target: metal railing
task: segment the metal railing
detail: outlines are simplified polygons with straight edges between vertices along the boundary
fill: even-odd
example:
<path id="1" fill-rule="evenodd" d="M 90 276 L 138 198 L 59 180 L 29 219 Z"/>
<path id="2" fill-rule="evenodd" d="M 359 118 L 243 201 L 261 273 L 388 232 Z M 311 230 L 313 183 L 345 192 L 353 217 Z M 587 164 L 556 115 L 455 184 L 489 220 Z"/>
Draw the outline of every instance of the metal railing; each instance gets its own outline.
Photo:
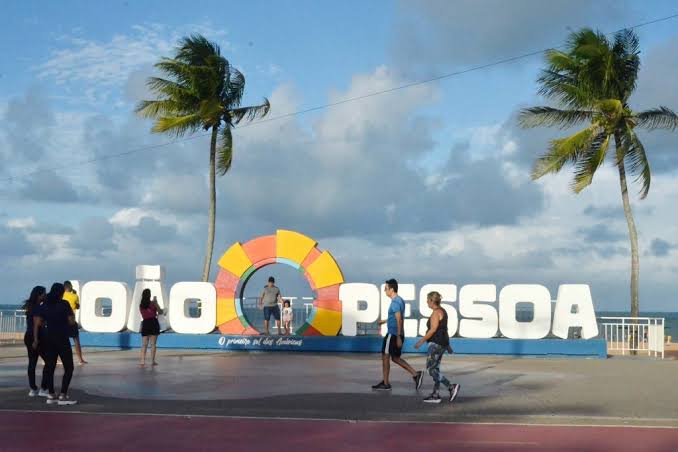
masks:
<path id="1" fill-rule="evenodd" d="M 664 346 L 665 338 L 664 336 L 665 324 L 664 318 L 640 317 L 599 317 L 599 324 L 603 331 L 604 337 L 607 342 L 607 347 L 609 352 L 615 352 L 624 355 L 634 352 L 646 354 L 651 356 L 664 358 Z"/>
<path id="2" fill-rule="evenodd" d="M 11 344 L 18 343 L 22 341 L 26 326 L 26 317 L 23 310 L 15 310 L 13 311 L 0 311 L 0 343 Z"/>

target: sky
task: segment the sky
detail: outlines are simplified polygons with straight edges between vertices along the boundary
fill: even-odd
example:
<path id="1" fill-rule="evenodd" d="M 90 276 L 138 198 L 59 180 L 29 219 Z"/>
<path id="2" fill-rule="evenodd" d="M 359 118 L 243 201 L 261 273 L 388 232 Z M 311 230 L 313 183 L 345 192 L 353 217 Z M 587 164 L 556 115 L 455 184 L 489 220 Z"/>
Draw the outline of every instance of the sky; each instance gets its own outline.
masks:
<path id="1" fill-rule="evenodd" d="M 133 286 L 135 264 L 165 265 L 168 283 L 200 279 L 207 232 L 208 179 L 208 141 L 200 135 L 179 142 L 150 132 L 152 123 L 133 114 L 136 102 L 153 97 L 144 84 L 160 58 L 171 56 L 180 37 L 199 32 L 220 45 L 223 55 L 246 75 L 246 106 L 270 99 L 272 121 L 235 129 L 233 170 L 218 180 L 215 261 L 231 245 L 284 228 L 310 235 L 335 256 L 348 282 L 380 283 L 390 277 L 419 286 L 428 283 L 544 284 L 556 296 L 558 284 L 589 283 L 597 310 L 627 310 L 629 305 L 630 250 L 618 179 L 611 161 L 597 173 L 592 185 L 577 196 L 569 190 L 571 170 L 534 182 L 529 177 L 531 164 L 551 140 L 567 133 L 558 129 L 520 130 L 515 119 L 520 108 L 547 103 L 537 95 L 536 82 L 544 57 L 537 55 L 302 114 L 292 113 L 562 45 L 570 31 L 589 26 L 606 33 L 678 13 L 675 2 L 574 1 L 498 0 L 343 1 L 253 1 L 241 2 L 109 1 L 104 8 L 96 2 L 5 1 L 0 22 L 0 233 L 0 283 L 5 288 L 3 303 L 20 303 L 34 285 L 67 279 L 124 281 Z M 641 311 L 678 310 L 678 216 L 672 208 L 678 200 L 678 133 L 640 132 L 654 170 L 648 199 L 638 199 L 639 186 L 632 185 L 632 205 L 639 234 Z M 636 110 L 663 105 L 678 111 L 678 18 L 639 28 L 642 68 L 631 106 Z M 300 274 L 271 267 L 258 273 L 251 284 L 259 288 L 268 273 L 281 275 L 283 293 L 309 295 Z"/>

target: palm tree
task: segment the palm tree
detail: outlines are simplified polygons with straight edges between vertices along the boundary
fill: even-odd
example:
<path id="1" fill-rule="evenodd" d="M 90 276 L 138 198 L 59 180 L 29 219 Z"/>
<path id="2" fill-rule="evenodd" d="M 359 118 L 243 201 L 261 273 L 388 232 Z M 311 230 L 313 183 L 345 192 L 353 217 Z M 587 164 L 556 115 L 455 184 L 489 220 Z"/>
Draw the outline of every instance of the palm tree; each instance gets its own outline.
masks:
<path id="1" fill-rule="evenodd" d="M 590 185 L 596 172 L 604 162 L 612 141 L 615 151 L 611 158 L 618 171 L 622 198 L 631 244 L 631 316 L 638 316 L 638 289 L 639 257 L 636 229 L 627 188 L 627 169 L 641 185 L 640 198 L 644 199 L 650 193 L 651 171 L 645 148 L 636 133 L 636 128 L 674 130 L 678 125 L 678 115 L 665 106 L 639 112 L 633 111 L 627 103 L 635 88 L 640 65 L 638 38 L 632 30 L 624 30 L 616 33 L 612 43 L 604 35 L 586 28 L 570 35 L 564 51 L 551 50 L 546 53 L 547 68 L 543 70 L 538 80 L 540 94 L 555 102 L 558 107 L 544 106 L 528 108 L 521 111 L 520 122 L 523 127 L 557 126 L 564 130 L 581 123 L 588 124 L 585 128 L 567 137 L 552 140 L 546 153 L 536 160 L 531 175 L 534 180 L 548 174 L 557 173 L 567 164 L 574 166 L 574 177 L 571 187 L 576 194 Z"/>
<path id="2" fill-rule="evenodd" d="M 244 107 L 240 106 L 245 87 L 245 77 L 222 56 L 218 45 L 209 41 L 201 35 L 195 34 L 181 40 L 173 58 L 164 58 L 154 66 L 167 78 L 149 77 L 147 84 L 158 98 L 140 102 L 135 111 L 143 117 L 156 119 L 151 131 L 158 133 L 165 133 L 177 137 L 203 130 L 211 132 L 209 163 L 209 183 L 210 197 L 207 247 L 202 276 L 203 282 L 209 279 L 214 240 L 216 207 L 215 173 L 224 176 L 232 166 L 233 144 L 231 129 L 245 119 L 249 121 L 265 116 L 269 111 L 270 105 L 266 97 L 261 105 Z"/>

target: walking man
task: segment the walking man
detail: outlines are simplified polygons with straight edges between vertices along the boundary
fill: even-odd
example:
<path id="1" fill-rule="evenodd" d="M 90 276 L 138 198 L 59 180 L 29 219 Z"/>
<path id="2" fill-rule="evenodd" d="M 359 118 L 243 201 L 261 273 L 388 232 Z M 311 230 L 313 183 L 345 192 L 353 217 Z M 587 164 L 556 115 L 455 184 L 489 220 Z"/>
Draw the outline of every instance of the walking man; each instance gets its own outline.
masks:
<path id="1" fill-rule="evenodd" d="M 417 390 L 421 387 L 423 380 L 423 372 L 414 370 L 401 356 L 404 339 L 403 328 L 403 322 L 405 310 L 405 304 L 402 298 L 398 294 L 398 282 L 394 279 L 390 279 L 385 282 L 385 293 L 391 300 L 388 312 L 387 320 L 380 320 L 377 325 L 387 324 L 387 333 L 383 340 L 382 351 L 382 359 L 383 381 L 371 387 L 375 390 L 388 391 L 392 389 L 389 379 L 390 371 L 390 361 L 392 361 L 407 371 L 412 377 Z"/>
<path id="2" fill-rule="evenodd" d="M 264 320 L 265 335 L 269 335 L 269 327 L 270 317 L 273 316 L 275 320 L 279 335 L 282 335 L 281 326 L 281 316 L 280 307 L 278 303 L 282 303 L 282 297 L 279 288 L 275 286 L 275 279 L 271 276 L 268 280 L 267 286 L 265 286 L 259 300 L 259 307 L 263 308 Z"/>
<path id="3" fill-rule="evenodd" d="M 63 283 L 64 289 L 63 301 L 67 302 L 71 308 L 72 312 L 75 313 L 80 307 L 79 298 L 70 281 L 66 281 Z M 86 364 L 87 362 L 83 357 L 81 345 L 79 339 L 79 325 L 76 323 L 70 326 L 69 337 L 73 340 L 80 365 Z"/>

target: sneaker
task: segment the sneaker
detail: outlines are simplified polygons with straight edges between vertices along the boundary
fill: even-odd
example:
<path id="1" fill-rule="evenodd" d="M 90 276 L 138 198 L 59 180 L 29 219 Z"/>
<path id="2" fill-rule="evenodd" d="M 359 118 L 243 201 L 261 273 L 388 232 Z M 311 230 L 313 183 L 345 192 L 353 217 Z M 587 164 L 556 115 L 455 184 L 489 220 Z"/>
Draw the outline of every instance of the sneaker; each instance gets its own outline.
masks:
<path id="1" fill-rule="evenodd" d="M 35 390 L 31 389 L 28 394 L 29 397 L 35 397 L 38 395 L 38 391 L 36 388 Z"/>
<path id="2" fill-rule="evenodd" d="M 458 384 L 453 384 L 450 389 L 450 393 L 449 402 L 453 402 L 456 398 L 460 389 L 460 385 Z"/>
<path id="3" fill-rule="evenodd" d="M 37 395 L 40 397 L 48 397 L 49 395 L 49 391 L 45 389 L 40 389 Z"/>
<path id="4" fill-rule="evenodd" d="M 392 388 L 390 384 L 386 384 L 382 381 L 376 385 L 372 386 L 373 391 L 374 390 L 385 391 L 390 391 Z"/>
<path id="5" fill-rule="evenodd" d="M 67 395 L 61 394 L 58 399 L 58 405 L 60 406 L 73 405 L 77 404 L 77 401 L 73 400 L 70 399 Z"/>
<path id="6" fill-rule="evenodd" d="M 432 394 L 425 398 L 423 400 L 424 403 L 433 403 L 437 404 L 441 402 L 441 398 L 440 398 L 439 394 L 433 393 Z"/>
<path id="7" fill-rule="evenodd" d="M 413 379 L 415 383 L 415 389 L 418 390 L 420 389 L 423 383 L 423 379 L 424 375 L 422 371 L 419 371 Z"/>
<path id="8" fill-rule="evenodd" d="M 58 401 L 57 397 L 50 395 L 48 395 L 46 400 L 46 404 L 57 404 L 58 402 Z"/>

